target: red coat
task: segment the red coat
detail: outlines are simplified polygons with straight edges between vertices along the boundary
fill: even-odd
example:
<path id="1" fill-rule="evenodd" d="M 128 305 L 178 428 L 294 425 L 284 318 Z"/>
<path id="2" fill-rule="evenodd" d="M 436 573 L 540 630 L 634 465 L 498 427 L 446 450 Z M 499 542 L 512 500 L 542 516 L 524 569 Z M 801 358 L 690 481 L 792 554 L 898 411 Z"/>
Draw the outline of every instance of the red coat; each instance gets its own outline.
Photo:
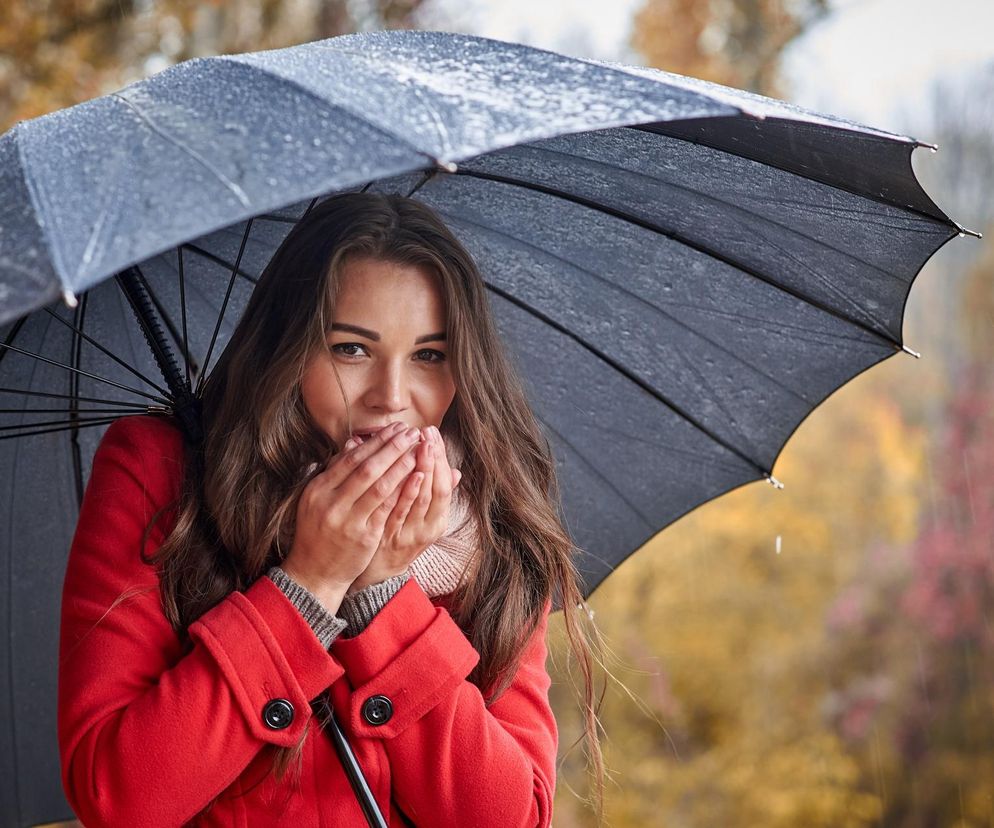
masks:
<path id="1" fill-rule="evenodd" d="M 334 709 L 385 817 L 391 826 L 547 826 L 551 824 L 558 734 L 548 699 L 545 638 L 549 608 L 529 644 L 512 685 L 488 708 L 478 688 L 465 679 L 480 657 L 448 613 L 444 598 L 430 599 L 411 578 L 355 639 L 338 638 L 326 651 L 298 611 L 268 577 L 261 577 L 243 592 L 233 592 L 189 627 L 195 648 L 185 656 L 160 607 L 157 576 L 139 557 L 141 532 L 155 511 L 177 495 L 182 467 L 181 434 L 167 421 L 146 415 L 118 419 L 108 428 L 95 456 L 67 566 L 61 616 L 58 728 L 63 786 L 69 802 L 86 828 L 105 826 L 362 826 L 366 823 L 327 733 L 321 731 L 309 703 L 330 686 Z M 261 784 L 273 761 L 270 746 L 294 746 L 308 724 L 299 794 L 279 785 L 270 776 Z M 373 695 L 387 696 L 394 712 L 387 721 L 373 726 L 363 718 L 363 703 Z M 293 706 L 289 725 L 274 730 L 263 717 L 280 698 Z M 172 522 L 168 515 L 149 536 L 147 553 L 159 546 Z M 203 818 L 190 822 L 218 793 L 221 797 Z"/>

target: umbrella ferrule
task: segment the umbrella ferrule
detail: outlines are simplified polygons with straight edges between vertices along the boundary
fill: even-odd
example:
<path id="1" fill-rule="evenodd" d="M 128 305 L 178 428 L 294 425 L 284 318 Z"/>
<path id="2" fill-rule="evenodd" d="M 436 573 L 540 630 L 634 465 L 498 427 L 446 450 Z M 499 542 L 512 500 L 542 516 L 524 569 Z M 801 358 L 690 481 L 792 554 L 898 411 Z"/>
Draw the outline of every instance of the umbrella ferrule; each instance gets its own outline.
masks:
<path id="1" fill-rule="evenodd" d="M 921 354 L 911 349 L 907 345 L 902 344 L 900 350 L 912 356 L 917 359 L 921 359 Z"/>

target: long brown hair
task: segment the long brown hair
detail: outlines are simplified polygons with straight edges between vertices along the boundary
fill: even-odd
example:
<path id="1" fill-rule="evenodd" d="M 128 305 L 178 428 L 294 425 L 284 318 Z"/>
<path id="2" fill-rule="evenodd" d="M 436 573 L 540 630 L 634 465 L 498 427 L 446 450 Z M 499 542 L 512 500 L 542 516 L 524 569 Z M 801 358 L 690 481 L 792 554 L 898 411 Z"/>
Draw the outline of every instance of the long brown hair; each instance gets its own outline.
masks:
<path id="1" fill-rule="evenodd" d="M 573 559 L 576 549 L 557 516 L 560 495 L 551 451 L 504 350 L 491 315 L 483 280 L 472 258 L 439 217 L 421 202 L 399 195 L 348 193 L 325 198 L 295 225 L 264 270 L 223 353 L 203 386 L 204 443 L 198 448 L 189 446 L 174 528 L 149 561 L 158 565 L 164 611 L 186 648 L 191 647 L 187 627 L 234 590 L 243 590 L 286 556 L 293 538 L 297 500 L 308 479 L 302 471 L 314 462 L 321 466 L 340 448 L 315 425 L 303 404 L 300 389 L 304 367 L 326 344 L 342 264 L 348 257 L 359 256 L 423 267 L 437 277 L 447 311 L 446 335 L 457 396 L 442 422 L 442 431 L 456 429 L 465 451 L 460 484 L 479 520 L 481 543 L 475 574 L 454 593 L 450 612 L 481 657 L 469 678 L 491 704 L 511 683 L 526 642 L 541 621 L 548 601 L 564 609 L 565 629 L 583 675 L 584 735 L 598 816 L 602 808 L 604 770 L 598 738 L 590 646 L 584 626 L 588 620 Z M 273 770 L 280 781 L 295 760 L 297 785 L 306 733 L 295 747 L 275 749 Z"/>

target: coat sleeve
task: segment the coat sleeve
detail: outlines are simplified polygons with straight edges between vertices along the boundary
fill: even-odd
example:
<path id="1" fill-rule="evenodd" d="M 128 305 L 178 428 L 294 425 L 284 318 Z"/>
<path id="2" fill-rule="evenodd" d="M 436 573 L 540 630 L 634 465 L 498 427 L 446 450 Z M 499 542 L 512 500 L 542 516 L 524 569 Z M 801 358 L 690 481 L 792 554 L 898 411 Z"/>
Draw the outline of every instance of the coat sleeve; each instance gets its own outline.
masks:
<path id="1" fill-rule="evenodd" d="M 333 641 L 331 651 L 343 666 L 352 688 L 348 711 L 341 713 L 354 737 L 382 740 L 389 759 L 393 798 L 415 825 L 455 825 L 480 828 L 517 828 L 551 825 L 556 769 L 558 733 L 548 696 L 551 680 L 546 668 L 546 635 L 549 605 L 527 645 L 511 686 L 488 708 L 479 689 L 466 679 L 480 657 L 445 608 L 433 605 L 417 581 L 411 578 L 357 637 Z M 388 721 L 372 725 L 364 715 L 367 700 L 384 695 L 393 707 Z"/>
<path id="2" fill-rule="evenodd" d="M 243 592 L 233 592 L 189 627 L 193 649 L 182 656 L 179 641 L 161 609 L 156 571 L 140 559 L 142 532 L 154 512 L 171 500 L 178 490 L 181 439 L 174 427 L 148 416 L 122 418 L 111 425 L 97 449 L 68 560 L 62 596 L 58 690 L 58 733 L 63 787 L 70 805 L 87 828 L 129 825 L 179 826 L 192 818 L 238 777 L 265 745 L 291 746 L 299 741 L 312 711 L 308 702 L 343 674 L 343 668 L 326 650 L 296 608 L 269 578 L 260 578 Z M 156 527 L 147 541 L 146 554 L 161 544 L 164 532 Z"/>

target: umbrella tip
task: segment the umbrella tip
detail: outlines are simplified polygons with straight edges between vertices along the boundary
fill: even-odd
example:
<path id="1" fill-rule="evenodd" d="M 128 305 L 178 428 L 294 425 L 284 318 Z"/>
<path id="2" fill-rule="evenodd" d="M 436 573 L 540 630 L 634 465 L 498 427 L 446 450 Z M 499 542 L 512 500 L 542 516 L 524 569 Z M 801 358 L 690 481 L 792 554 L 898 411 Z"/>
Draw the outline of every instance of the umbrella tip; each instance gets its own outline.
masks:
<path id="1" fill-rule="evenodd" d="M 771 473 L 766 473 L 765 477 L 767 481 L 777 489 L 784 489 L 784 484 L 776 479 Z"/>
<path id="2" fill-rule="evenodd" d="M 982 232 L 971 230 L 959 224 L 954 222 L 955 223 L 960 237 L 969 236 L 979 239 L 983 238 Z"/>
<path id="3" fill-rule="evenodd" d="M 915 140 L 915 146 L 929 149 L 932 153 L 936 153 L 938 150 L 938 145 L 933 143 L 924 142 L 919 140 Z"/>
<path id="4" fill-rule="evenodd" d="M 71 309 L 75 309 L 78 305 L 78 300 L 75 294 L 70 289 L 66 288 L 62 292 L 62 298 L 65 304 Z"/>
<path id="5" fill-rule="evenodd" d="M 901 347 L 901 351 L 909 354 L 917 359 L 921 359 L 921 354 L 911 349 L 902 343 Z"/>
<path id="6" fill-rule="evenodd" d="M 436 159 L 436 163 L 439 169 L 449 173 L 456 173 L 458 170 L 458 166 L 453 162 L 447 161 L 440 159 Z"/>

